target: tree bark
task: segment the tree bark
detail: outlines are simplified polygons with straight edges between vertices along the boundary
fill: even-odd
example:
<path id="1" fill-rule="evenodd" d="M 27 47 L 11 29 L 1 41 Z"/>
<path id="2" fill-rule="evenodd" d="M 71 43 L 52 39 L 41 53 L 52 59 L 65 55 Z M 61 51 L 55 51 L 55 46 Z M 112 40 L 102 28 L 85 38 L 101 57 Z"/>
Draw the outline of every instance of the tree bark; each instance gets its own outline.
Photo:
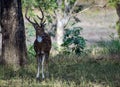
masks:
<path id="1" fill-rule="evenodd" d="M 62 50 L 61 49 L 61 44 L 63 43 L 64 31 L 64 25 L 61 20 L 56 20 L 58 21 L 57 24 L 56 37 L 56 39 L 58 47 L 58 51 Z"/>
<path id="2" fill-rule="evenodd" d="M 120 39 L 120 4 L 118 3 L 116 7 L 116 10 L 119 18 L 116 24 L 118 35 Z"/>
<path id="3" fill-rule="evenodd" d="M 72 16 L 73 11 L 77 4 L 79 0 L 76 0 L 72 6 L 70 6 L 70 1 L 68 0 L 64 0 L 64 6 L 65 6 L 64 10 L 60 7 L 62 7 L 63 0 L 57 0 L 58 8 L 55 12 L 57 22 L 56 35 L 56 40 L 58 48 L 58 52 L 59 50 L 60 52 L 62 47 L 61 46 L 63 42 L 64 34 L 64 29 L 68 23 L 70 19 Z"/>
<path id="4" fill-rule="evenodd" d="M 1 0 L 1 20 L 2 36 L 2 55 L 1 62 L 4 64 L 11 65 L 16 68 L 16 67 L 23 66 L 26 62 L 26 54 L 27 56 L 26 44 L 25 29 L 24 24 L 23 17 L 22 13 L 21 0 Z"/>
<path id="5" fill-rule="evenodd" d="M 56 14 L 57 23 L 56 36 L 56 40 L 58 47 L 58 51 L 61 51 L 61 46 L 63 42 L 64 34 L 64 28 L 67 23 L 68 23 L 70 16 L 68 15 L 63 14 L 65 15 L 63 15 L 61 10 L 58 10 Z"/>

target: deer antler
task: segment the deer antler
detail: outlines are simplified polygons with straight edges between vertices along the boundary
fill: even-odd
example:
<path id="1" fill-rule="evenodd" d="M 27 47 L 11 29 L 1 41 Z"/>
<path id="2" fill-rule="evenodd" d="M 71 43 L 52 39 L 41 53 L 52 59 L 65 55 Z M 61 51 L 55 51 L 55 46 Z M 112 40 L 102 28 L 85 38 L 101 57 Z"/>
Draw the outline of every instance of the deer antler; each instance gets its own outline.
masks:
<path id="1" fill-rule="evenodd" d="M 37 16 L 41 21 L 41 23 L 39 24 L 44 24 L 45 22 L 44 18 L 44 14 L 41 8 L 41 7 L 38 8 L 40 9 L 42 16 L 42 18 L 37 15 Z M 43 20 L 44 20 L 44 21 L 43 22 Z"/>
<path id="2" fill-rule="evenodd" d="M 39 8 L 42 14 L 42 16 L 41 20 L 43 21 L 44 17 L 44 14 L 40 6 Z"/>
<path id="3" fill-rule="evenodd" d="M 25 14 L 26 19 L 32 24 L 33 24 L 35 23 L 31 21 L 29 16 L 28 18 L 27 15 L 28 9 L 27 7 Z"/>
<path id="4" fill-rule="evenodd" d="M 33 17 L 34 22 L 31 21 L 29 16 L 28 18 L 27 15 L 28 9 L 27 7 L 25 14 L 26 19 L 32 24 L 38 24 L 39 25 L 35 19 Z"/>
<path id="5" fill-rule="evenodd" d="M 26 20 L 27 19 L 31 24 L 35 25 L 33 24 L 36 24 L 40 26 L 41 24 L 44 25 L 46 20 L 44 20 L 44 14 L 40 6 L 39 9 L 40 9 L 42 16 L 42 18 L 37 15 L 38 19 L 40 19 L 41 20 L 40 25 L 33 17 L 34 23 L 31 19 L 30 21 L 30 17 L 27 16 L 28 10 L 28 6 L 25 13 Z"/>

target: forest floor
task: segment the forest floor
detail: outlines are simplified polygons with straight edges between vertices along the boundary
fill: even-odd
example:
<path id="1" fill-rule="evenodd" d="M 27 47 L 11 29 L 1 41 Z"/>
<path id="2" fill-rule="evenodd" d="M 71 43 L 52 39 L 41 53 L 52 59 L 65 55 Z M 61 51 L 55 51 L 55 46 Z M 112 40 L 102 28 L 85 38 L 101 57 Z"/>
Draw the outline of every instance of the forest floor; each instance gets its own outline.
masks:
<path id="1" fill-rule="evenodd" d="M 75 55 L 71 54 L 69 55 L 59 55 L 52 57 L 50 57 L 49 67 L 49 77 L 42 81 L 40 73 L 40 81 L 37 81 L 35 77 L 37 72 L 37 66 L 35 58 L 30 55 L 29 60 L 29 64 L 25 67 L 20 69 L 16 72 L 17 71 L 14 71 L 9 67 L 0 66 L 0 87 L 120 87 L 120 64 L 118 61 L 112 60 L 96 60 L 92 58 L 89 57 L 91 56 L 85 57 L 79 57 Z"/>

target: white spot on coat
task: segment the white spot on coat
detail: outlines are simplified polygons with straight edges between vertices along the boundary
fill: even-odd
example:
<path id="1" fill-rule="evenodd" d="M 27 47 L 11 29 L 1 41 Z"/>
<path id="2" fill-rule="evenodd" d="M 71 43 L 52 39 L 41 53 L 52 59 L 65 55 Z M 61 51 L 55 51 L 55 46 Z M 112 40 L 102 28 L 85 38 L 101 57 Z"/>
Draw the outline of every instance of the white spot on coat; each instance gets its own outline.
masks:
<path id="1" fill-rule="evenodd" d="M 41 36 L 37 36 L 37 40 L 38 42 L 42 42 L 42 37 Z"/>

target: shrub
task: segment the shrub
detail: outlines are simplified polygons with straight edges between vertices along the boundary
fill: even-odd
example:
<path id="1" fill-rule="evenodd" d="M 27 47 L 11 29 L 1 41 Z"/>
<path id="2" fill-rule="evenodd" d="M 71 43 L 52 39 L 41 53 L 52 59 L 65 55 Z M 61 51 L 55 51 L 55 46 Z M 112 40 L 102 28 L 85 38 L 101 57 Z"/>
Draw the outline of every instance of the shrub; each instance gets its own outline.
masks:
<path id="1" fill-rule="evenodd" d="M 67 53 L 71 53 L 72 52 L 78 55 L 82 54 L 81 53 L 81 51 L 82 53 L 85 47 L 85 43 L 86 45 L 85 40 L 80 34 L 80 31 L 83 29 L 80 27 L 74 27 L 71 29 L 65 29 L 64 39 L 63 42 L 62 46 L 64 47 L 64 52 Z"/>

